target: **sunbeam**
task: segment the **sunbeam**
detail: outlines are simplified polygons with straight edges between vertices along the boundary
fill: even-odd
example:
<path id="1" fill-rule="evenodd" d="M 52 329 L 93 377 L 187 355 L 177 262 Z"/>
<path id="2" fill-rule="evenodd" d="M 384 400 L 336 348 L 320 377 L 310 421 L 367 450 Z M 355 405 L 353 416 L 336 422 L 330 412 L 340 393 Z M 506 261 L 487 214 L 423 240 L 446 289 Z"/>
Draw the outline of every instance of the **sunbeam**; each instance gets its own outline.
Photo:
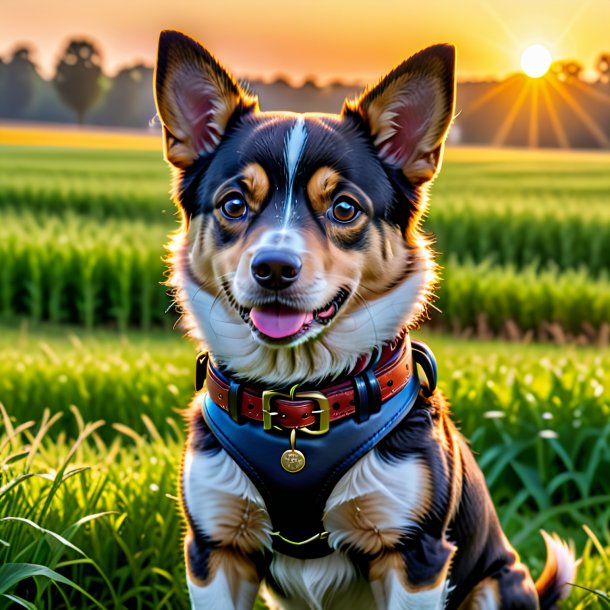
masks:
<path id="1" fill-rule="evenodd" d="M 591 97 L 599 100 L 606 103 L 610 104 L 610 95 L 606 94 L 591 87 L 585 84 L 581 80 L 576 79 L 570 83 L 575 86 L 582 91 L 587 95 Z"/>
<path id="2" fill-rule="evenodd" d="M 510 111 L 505 118 L 493 139 L 493 144 L 496 146 L 500 146 L 504 145 L 505 141 L 518 113 L 521 109 L 527 96 L 531 89 L 531 81 L 528 80 L 515 101 Z"/>
<path id="3" fill-rule="evenodd" d="M 528 147 L 537 147 L 539 142 L 539 121 L 538 117 L 539 101 L 539 94 L 540 84 L 537 80 L 532 87 L 532 95 L 530 107 L 530 113 L 528 135 Z"/>
<path id="4" fill-rule="evenodd" d="M 478 109 L 513 84 L 512 79 L 508 79 L 503 82 L 495 84 L 493 88 L 484 93 L 465 109 L 463 110 L 462 115 L 465 116 Z"/>
<path id="5" fill-rule="evenodd" d="M 567 89 L 564 84 L 554 79 L 549 79 L 549 82 L 552 86 L 578 117 L 584 125 L 602 147 L 610 147 L 610 140 L 605 133 L 589 115 L 578 103 Z"/>
<path id="6" fill-rule="evenodd" d="M 566 149 L 570 147 L 570 142 L 561 123 L 556 110 L 552 102 L 548 89 L 548 79 L 544 79 L 541 83 L 542 96 L 544 99 L 544 103 L 546 108 L 558 143 L 560 147 Z"/>

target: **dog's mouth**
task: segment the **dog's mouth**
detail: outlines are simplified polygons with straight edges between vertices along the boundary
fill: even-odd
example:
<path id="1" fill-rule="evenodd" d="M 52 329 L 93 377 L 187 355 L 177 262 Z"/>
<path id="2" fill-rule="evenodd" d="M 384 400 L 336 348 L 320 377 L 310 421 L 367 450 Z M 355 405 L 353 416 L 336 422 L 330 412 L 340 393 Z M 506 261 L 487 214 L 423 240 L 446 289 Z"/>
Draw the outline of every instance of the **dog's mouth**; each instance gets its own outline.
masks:
<path id="1" fill-rule="evenodd" d="M 263 339 L 269 341 L 287 343 L 303 337 L 313 329 L 315 323 L 325 327 L 332 322 L 349 296 L 349 292 L 342 288 L 337 293 L 325 306 L 313 311 L 303 311 L 277 301 L 256 306 L 251 308 L 239 307 L 240 317 Z"/>

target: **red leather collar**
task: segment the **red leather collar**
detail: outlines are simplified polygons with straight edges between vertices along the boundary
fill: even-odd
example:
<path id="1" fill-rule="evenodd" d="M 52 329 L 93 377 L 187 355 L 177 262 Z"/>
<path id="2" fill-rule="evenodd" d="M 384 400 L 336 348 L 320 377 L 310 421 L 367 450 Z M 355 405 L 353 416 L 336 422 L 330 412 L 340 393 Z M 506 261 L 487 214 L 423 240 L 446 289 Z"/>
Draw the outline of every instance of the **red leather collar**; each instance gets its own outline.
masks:
<path id="1" fill-rule="evenodd" d="M 378 363 L 373 369 L 355 372 L 331 385 L 301 391 L 298 387 L 289 393 L 264 392 L 227 379 L 210 361 L 207 366 L 206 390 L 214 403 L 231 414 L 234 420 L 242 418 L 265 423 L 283 429 L 295 429 L 308 428 L 313 434 L 323 426 L 322 421 L 325 417 L 329 423 L 357 414 L 363 400 L 362 393 L 365 386 L 370 388 L 372 384 L 379 384 L 375 391 L 380 404 L 398 393 L 406 386 L 413 374 L 413 367 L 410 341 L 408 335 L 397 345 L 389 345 L 384 348 Z M 323 415 L 322 403 L 328 408 L 328 416 Z M 265 400 L 263 394 L 267 394 L 267 412 L 265 417 Z M 362 379 L 366 373 L 367 380 L 364 386 Z"/>

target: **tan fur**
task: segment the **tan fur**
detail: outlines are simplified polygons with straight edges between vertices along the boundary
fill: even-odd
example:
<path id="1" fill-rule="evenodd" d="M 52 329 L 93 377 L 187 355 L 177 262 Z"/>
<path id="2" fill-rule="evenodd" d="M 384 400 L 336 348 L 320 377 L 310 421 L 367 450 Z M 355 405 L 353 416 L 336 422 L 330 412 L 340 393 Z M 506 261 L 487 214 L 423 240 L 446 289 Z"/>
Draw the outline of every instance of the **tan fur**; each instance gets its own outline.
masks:
<path id="1" fill-rule="evenodd" d="M 245 187 L 248 204 L 254 213 L 258 212 L 261 208 L 269 192 L 270 185 L 268 176 L 262 166 L 257 163 L 250 163 L 243 169 L 242 176 L 242 181 Z"/>
<path id="2" fill-rule="evenodd" d="M 240 550 L 224 547 L 211 551 L 209 561 L 209 573 L 207 578 L 203 580 L 199 578 L 192 572 L 188 561 L 186 561 L 188 578 L 194 584 L 200 587 L 208 586 L 214 579 L 219 569 L 221 569 L 227 574 L 231 581 L 232 588 L 236 589 L 240 580 L 245 580 L 254 583 L 258 582 L 258 576 L 254 565 Z M 186 540 L 188 545 L 190 533 Z"/>
<path id="3" fill-rule="evenodd" d="M 337 529 L 350 532 L 344 543 L 356 550 L 363 553 L 373 555 L 392 548 L 399 542 L 404 533 L 399 527 L 383 528 L 378 527 L 379 523 L 385 516 L 380 503 L 383 499 L 375 495 L 364 495 L 336 507 L 325 519 L 325 526 L 333 531 Z M 429 496 L 422 506 L 423 514 L 429 505 Z"/>
<path id="4" fill-rule="evenodd" d="M 326 213 L 331 204 L 331 197 L 335 190 L 337 185 L 341 178 L 339 173 L 331 168 L 325 166 L 319 168 L 310 179 L 307 185 L 307 192 L 311 205 L 315 212 L 321 215 Z"/>
<path id="5" fill-rule="evenodd" d="M 490 605 L 485 601 L 491 599 L 496 603 L 496 608 L 500 608 L 501 601 L 498 580 L 491 578 L 486 578 L 477 584 L 460 606 L 458 610 L 495 610 Z"/>
<path id="6" fill-rule="evenodd" d="M 268 522 L 262 513 L 258 508 L 253 506 L 246 500 L 239 498 L 226 514 L 226 521 L 216 531 L 211 532 L 212 538 L 222 546 L 230 546 L 247 554 L 259 550 L 260 544 L 260 538 L 263 534 L 265 524 Z"/>

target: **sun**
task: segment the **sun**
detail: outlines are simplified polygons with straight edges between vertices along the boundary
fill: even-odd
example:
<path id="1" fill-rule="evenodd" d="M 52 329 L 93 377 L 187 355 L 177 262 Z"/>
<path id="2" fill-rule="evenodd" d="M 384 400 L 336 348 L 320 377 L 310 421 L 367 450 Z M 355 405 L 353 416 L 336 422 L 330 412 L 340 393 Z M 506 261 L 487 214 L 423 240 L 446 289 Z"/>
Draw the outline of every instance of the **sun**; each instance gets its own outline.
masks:
<path id="1" fill-rule="evenodd" d="M 540 44 L 535 44 L 526 48 L 522 54 L 521 59 L 521 68 L 526 75 L 532 78 L 538 78 L 544 76 L 548 71 L 552 62 L 552 58 L 548 49 L 544 46 Z"/>

